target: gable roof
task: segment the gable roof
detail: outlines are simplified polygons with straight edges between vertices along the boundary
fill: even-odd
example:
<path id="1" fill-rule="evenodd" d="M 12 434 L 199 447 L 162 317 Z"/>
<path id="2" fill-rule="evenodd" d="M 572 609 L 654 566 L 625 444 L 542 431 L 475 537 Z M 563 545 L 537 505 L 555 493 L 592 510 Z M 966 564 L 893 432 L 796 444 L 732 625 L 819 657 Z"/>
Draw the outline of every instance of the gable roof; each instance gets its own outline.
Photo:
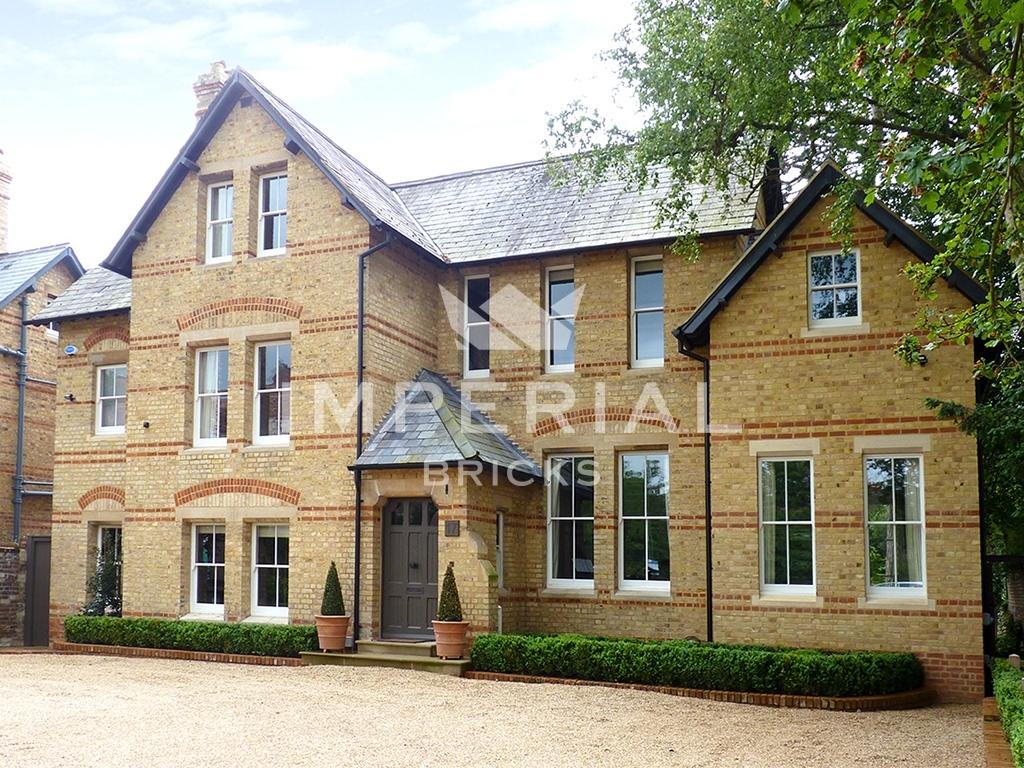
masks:
<path id="1" fill-rule="evenodd" d="M 658 208 L 670 189 L 666 168 L 651 171 L 662 183 L 640 191 L 627 189 L 625 180 L 606 178 L 581 194 L 578 184 L 555 184 L 545 160 L 400 183 L 393 186 L 413 214 L 453 262 L 480 261 L 554 253 L 614 245 L 675 239 L 684 232 L 678 227 L 657 228 Z M 736 193 L 728 204 L 717 194 L 698 184 L 688 188 L 696 210 L 695 228 L 700 234 L 750 232 L 755 226 L 757 198 L 745 199 Z"/>
<path id="2" fill-rule="evenodd" d="M 117 273 L 99 266 L 91 269 L 34 317 L 29 323 L 36 325 L 72 318 L 82 318 L 128 311 L 131 305 L 131 280 Z"/>
<path id="3" fill-rule="evenodd" d="M 442 252 L 407 209 L 397 194 L 377 176 L 334 143 L 240 67 L 236 67 L 156 187 L 102 265 L 125 276 L 131 276 L 131 259 L 137 245 L 145 240 L 149 230 L 189 171 L 199 171 L 198 158 L 219 129 L 239 98 L 248 93 L 274 119 L 286 135 L 284 146 L 293 153 L 303 152 L 342 194 L 345 201 L 350 204 L 373 226 L 387 226 L 422 250 L 443 261 Z"/>
<path id="4" fill-rule="evenodd" d="M 84 270 L 73 250 L 68 243 L 33 249 L 0 254 L 0 310 L 25 291 L 44 274 L 62 262 L 66 262 L 68 269 L 76 280 L 84 274 Z"/>
<path id="5" fill-rule="evenodd" d="M 826 163 L 815 175 L 798 195 L 761 234 L 712 291 L 687 321 L 673 331 L 682 349 L 703 346 L 708 342 L 711 321 L 739 289 L 772 253 L 776 252 L 780 243 L 820 199 L 831 192 L 841 180 L 848 178 L 833 163 Z M 901 218 L 877 201 L 865 206 L 865 195 L 858 190 L 855 195 L 856 206 L 885 231 L 885 244 L 890 244 L 893 239 L 898 240 L 917 257 L 925 262 L 930 262 L 938 253 L 937 249 Z M 985 290 L 961 270 L 954 267 L 948 279 L 949 283 L 975 304 L 985 300 Z"/>
<path id="6" fill-rule="evenodd" d="M 385 468 L 421 466 L 428 463 L 454 463 L 475 460 L 511 471 L 520 476 L 543 480 L 542 469 L 489 419 L 442 376 L 423 368 L 404 394 L 374 432 L 353 468 Z"/>

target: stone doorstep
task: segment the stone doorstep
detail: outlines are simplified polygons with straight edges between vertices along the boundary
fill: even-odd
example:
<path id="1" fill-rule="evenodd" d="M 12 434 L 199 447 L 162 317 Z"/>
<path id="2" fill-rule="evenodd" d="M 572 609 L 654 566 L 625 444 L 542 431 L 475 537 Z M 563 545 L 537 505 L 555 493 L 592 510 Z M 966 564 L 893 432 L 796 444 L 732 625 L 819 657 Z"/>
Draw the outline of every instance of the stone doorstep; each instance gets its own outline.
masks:
<path id="1" fill-rule="evenodd" d="M 468 659 L 454 660 L 445 660 L 430 656 L 380 652 L 354 653 L 301 652 L 301 656 L 303 665 L 336 665 L 358 667 L 381 667 L 413 670 L 461 677 L 467 672 L 472 663 Z"/>
<path id="2" fill-rule="evenodd" d="M 432 641 L 409 642 L 405 641 L 375 640 L 357 640 L 356 644 L 358 653 L 372 655 L 388 655 L 411 656 L 430 658 L 436 658 L 436 643 Z"/>

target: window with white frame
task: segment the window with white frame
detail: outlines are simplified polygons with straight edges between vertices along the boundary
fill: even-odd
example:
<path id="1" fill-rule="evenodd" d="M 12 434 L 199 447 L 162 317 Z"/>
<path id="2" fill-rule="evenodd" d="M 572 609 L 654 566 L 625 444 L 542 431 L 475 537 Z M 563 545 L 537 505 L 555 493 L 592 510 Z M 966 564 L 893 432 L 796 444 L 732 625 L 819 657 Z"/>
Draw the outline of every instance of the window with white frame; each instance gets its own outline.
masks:
<path id="1" fill-rule="evenodd" d="M 193 525 L 191 583 L 191 612 L 197 613 L 223 614 L 224 606 L 225 562 L 225 529 L 224 525 L 206 524 Z"/>
<path id="2" fill-rule="evenodd" d="M 283 254 L 285 252 L 287 223 L 287 174 L 277 174 L 260 177 L 260 208 L 258 246 L 258 253 L 262 256 Z"/>
<path id="3" fill-rule="evenodd" d="M 632 274 L 631 285 L 631 364 L 635 367 L 650 367 L 664 365 L 664 303 L 663 260 L 659 257 L 634 260 L 631 265 Z"/>
<path id="4" fill-rule="evenodd" d="M 223 348 L 197 350 L 196 358 L 195 414 L 194 445 L 199 446 L 225 446 L 227 442 L 228 370 L 228 348 Z"/>
<path id="5" fill-rule="evenodd" d="M 761 576 L 761 591 L 766 594 L 814 594 L 814 572 L 813 489 L 812 464 L 810 458 L 763 458 L 759 460 Z"/>
<path id="6" fill-rule="evenodd" d="M 868 565 L 868 596 L 921 597 L 925 595 L 925 537 L 922 461 L 921 456 L 873 456 L 864 458 Z"/>
<path id="7" fill-rule="evenodd" d="M 575 323 L 574 268 L 551 268 L 547 272 L 547 354 L 546 367 L 549 372 L 565 372 L 574 370 Z"/>
<path id="8" fill-rule="evenodd" d="M 629 453 L 620 455 L 619 513 L 619 543 L 620 589 L 669 590 L 670 558 L 668 528 L 668 455 L 659 453 Z"/>
<path id="9" fill-rule="evenodd" d="M 548 584 L 553 587 L 594 588 L 594 489 L 597 478 L 593 456 L 557 456 L 549 458 L 548 527 L 549 575 Z"/>
<path id="10" fill-rule="evenodd" d="M 504 542 L 505 534 L 504 530 L 505 522 L 505 512 L 499 510 L 496 515 L 495 544 L 495 566 L 498 577 L 498 588 L 504 587 Z"/>
<path id="11" fill-rule="evenodd" d="M 230 261 L 232 257 L 233 209 L 233 183 L 210 185 L 208 195 L 208 217 L 206 247 L 206 263 L 213 263 Z"/>
<path id="12" fill-rule="evenodd" d="M 95 427 L 96 434 L 121 434 L 125 433 L 126 413 L 127 364 L 99 366 L 97 372 L 96 420 Z"/>
<path id="13" fill-rule="evenodd" d="M 252 599 L 251 614 L 255 616 L 267 616 L 288 617 L 289 551 L 289 528 L 286 524 L 253 525 L 253 548 Z"/>
<path id="14" fill-rule="evenodd" d="M 846 253 L 841 252 L 809 254 L 809 302 L 810 314 L 809 323 L 811 327 L 822 327 L 855 324 L 860 321 L 859 260 L 858 252 L 854 250 Z"/>
<path id="15" fill-rule="evenodd" d="M 290 399 L 291 343 L 271 343 L 256 346 L 256 377 L 254 389 L 255 397 L 255 418 L 254 443 L 270 444 L 275 443 L 287 443 L 290 433 Z"/>
<path id="16" fill-rule="evenodd" d="M 466 377 L 484 377 L 489 375 L 490 327 L 489 313 L 490 281 L 488 276 L 473 276 L 465 279 L 464 321 L 465 373 Z"/>

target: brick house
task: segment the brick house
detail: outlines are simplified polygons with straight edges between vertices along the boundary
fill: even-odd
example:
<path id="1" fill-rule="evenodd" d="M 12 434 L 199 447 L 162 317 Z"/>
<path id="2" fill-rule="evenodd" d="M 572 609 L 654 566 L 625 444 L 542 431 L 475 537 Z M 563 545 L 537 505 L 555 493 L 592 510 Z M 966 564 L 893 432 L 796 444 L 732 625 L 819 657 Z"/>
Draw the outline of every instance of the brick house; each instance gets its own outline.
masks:
<path id="1" fill-rule="evenodd" d="M 48 644 L 48 596 L 56 368 L 57 334 L 52 328 L 27 326 L 24 321 L 41 310 L 85 272 L 69 244 L 62 244 L 15 252 L 7 251 L 8 207 L 12 177 L 0 154 L 0 426 L 0 487 L 12 489 L 0 494 L 0 646 Z"/>
<path id="2" fill-rule="evenodd" d="M 439 573 L 452 560 L 473 632 L 540 631 L 913 651 L 925 662 L 930 683 L 950 699 L 977 699 L 983 686 L 978 488 L 975 443 L 921 407 L 926 395 L 972 400 L 972 348 L 940 347 L 922 367 L 906 368 L 891 355 L 894 342 L 913 328 L 919 307 L 901 268 L 935 250 L 877 202 L 856 211 L 854 251 L 844 256 L 821 218 L 840 173 L 826 166 L 780 215 L 767 217 L 762 199 L 709 197 L 698 205 L 699 261 L 689 262 L 669 248 L 678 233 L 655 226 L 660 189 L 639 195 L 610 180 L 587 192 L 552 185 L 542 162 L 387 185 L 246 73 L 215 71 L 196 86 L 206 97 L 196 129 L 107 260 L 34 320 L 61 323 L 62 340 L 79 351 L 58 357 L 60 391 L 76 396 L 58 407 L 52 620 L 83 605 L 90 544 L 106 536 L 122 541 L 125 615 L 307 623 L 318 609 L 327 563 L 337 560 L 357 637 L 428 638 Z M 977 285 L 956 273 L 938 289 L 938 307 L 963 308 L 979 297 Z"/>

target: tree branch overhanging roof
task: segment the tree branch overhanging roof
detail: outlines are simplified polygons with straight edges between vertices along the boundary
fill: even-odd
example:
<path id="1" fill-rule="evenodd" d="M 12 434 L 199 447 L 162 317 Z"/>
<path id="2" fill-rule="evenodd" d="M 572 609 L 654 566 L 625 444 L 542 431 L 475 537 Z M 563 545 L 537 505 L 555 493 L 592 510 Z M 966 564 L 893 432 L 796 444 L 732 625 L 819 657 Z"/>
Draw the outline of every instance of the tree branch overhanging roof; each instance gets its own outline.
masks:
<path id="1" fill-rule="evenodd" d="M 710 337 L 710 324 L 718 313 L 772 253 L 776 252 L 781 242 L 821 198 L 830 193 L 846 176 L 833 163 L 826 163 L 797 196 L 761 234 L 712 291 L 687 321 L 673 331 L 681 349 L 691 349 L 707 345 Z M 910 225 L 882 204 L 876 201 L 866 206 L 864 192 L 856 191 L 855 198 L 856 206 L 886 232 L 886 242 L 897 239 L 920 260 L 930 263 L 939 251 Z M 949 283 L 975 304 L 985 301 L 985 290 L 960 269 L 954 267 L 948 278 Z"/>

